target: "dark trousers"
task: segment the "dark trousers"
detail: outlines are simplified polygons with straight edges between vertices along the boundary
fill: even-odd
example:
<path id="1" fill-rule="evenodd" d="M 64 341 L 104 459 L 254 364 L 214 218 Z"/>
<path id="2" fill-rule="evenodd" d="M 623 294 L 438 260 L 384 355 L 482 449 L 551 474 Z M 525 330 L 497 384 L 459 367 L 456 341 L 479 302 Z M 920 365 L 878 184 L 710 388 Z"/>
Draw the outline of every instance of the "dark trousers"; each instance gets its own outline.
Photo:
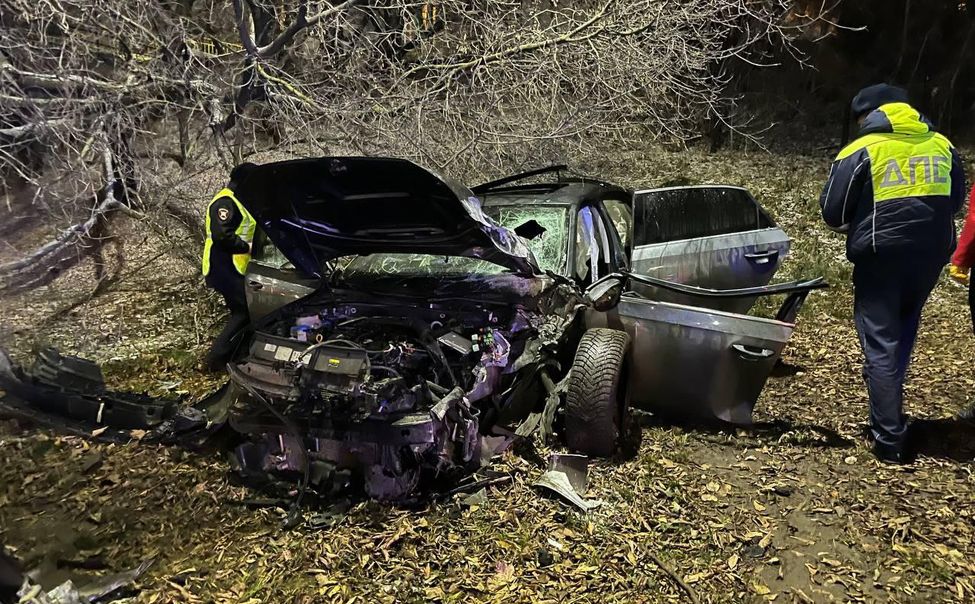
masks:
<path id="1" fill-rule="evenodd" d="M 906 258 L 883 258 L 857 262 L 854 268 L 854 313 L 857 330 L 865 358 L 863 372 L 869 393 L 871 428 L 874 439 L 881 443 L 898 447 L 903 446 L 906 429 L 906 419 L 903 413 L 903 386 L 917 334 L 923 305 L 936 284 L 943 267 L 942 263 Z"/>
<path id="2" fill-rule="evenodd" d="M 236 276 L 215 275 L 212 271 L 206 280 L 207 284 L 217 290 L 223 297 L 230 315 L 227 322 L 213 344 L 211 350 L 206 359 L 207 366 L 214 371 L 222 370 L 231 359 L 240 343 L 240 337 L 249 323 L 249 317 L 244 290 L 244 283 L 243 278 Z"/>

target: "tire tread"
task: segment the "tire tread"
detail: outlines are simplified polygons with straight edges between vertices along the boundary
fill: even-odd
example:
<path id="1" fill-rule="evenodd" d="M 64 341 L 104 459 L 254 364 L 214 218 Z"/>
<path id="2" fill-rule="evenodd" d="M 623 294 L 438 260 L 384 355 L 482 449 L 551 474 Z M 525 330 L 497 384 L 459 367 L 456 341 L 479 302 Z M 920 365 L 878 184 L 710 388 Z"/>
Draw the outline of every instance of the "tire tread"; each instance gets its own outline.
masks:
<path id="1" fill-rule="evenodd" d="M 607 457 L 614 453 L 624 408 L 619 401 L 620 381 L 629 344 L 629 337 L 624 331 L 602 328 L 586 330 L 581 339 L 573 362 L 566 400 L 565 430 L 566 442 L 570 449 L 592 456 Z"/>

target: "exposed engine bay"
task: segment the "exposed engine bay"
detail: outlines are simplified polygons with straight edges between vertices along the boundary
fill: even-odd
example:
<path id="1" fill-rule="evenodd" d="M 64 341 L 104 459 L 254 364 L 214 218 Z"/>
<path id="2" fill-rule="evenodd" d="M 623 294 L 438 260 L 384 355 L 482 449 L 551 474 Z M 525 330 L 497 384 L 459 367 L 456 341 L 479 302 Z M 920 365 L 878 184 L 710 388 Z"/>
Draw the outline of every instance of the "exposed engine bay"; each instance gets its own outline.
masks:
<path id="1" fill-rule="evenodd" d="M 382 499 L 396 499 L 414 490 L 425 475 L 435 478 L 471 470 L 481 464 L 481 436 L 522 400 L 534 405 L 545 398 L 537 380 L 518 386 L 519 377 L 536 376 L 548 359 L 555 363 L 563 333 L 573 321 L 577 299 L 566 286 L 550 284 L 544 296 L 519 299 L 516 303 L 452 298 L 437 302 L 426 297 L 378 298 L 360 291 L 309 297 L 259 325 L 245 357 L 230 370 L 235 383 L 245 390 L 230 418 L 238 432 L 266 435 L 256 443 L 247 443 L 237 453 L 242 467 L 259 461 L 261 471 L 295 472 L 318 463 L 316 474 L 329 475 L 335 470 L 360 470 L 368 495 Z"/>

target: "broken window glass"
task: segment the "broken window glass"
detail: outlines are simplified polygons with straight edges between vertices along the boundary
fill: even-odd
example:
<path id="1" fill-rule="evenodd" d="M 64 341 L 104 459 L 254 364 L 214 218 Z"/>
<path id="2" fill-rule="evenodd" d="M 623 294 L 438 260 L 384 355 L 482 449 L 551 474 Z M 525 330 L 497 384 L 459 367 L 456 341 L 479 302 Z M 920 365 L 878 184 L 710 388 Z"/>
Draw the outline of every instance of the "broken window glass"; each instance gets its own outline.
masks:
<path id="1" fill-rule="evenodd" d="M 576 229 L 575 268 L 575 277 L 584 282 L 589 282 L 593 281 L 590 267 L 597 269 L 596 257 L 598 253 L 598 246 L 595 239 L 595 229 L 591 209 L 587 207 L 579 211 Z"/>
<path id="2" fill-rule="evenodd" d="M 713 236 L 773 227 L 773 223 L 748 192 L 741 189 L 718 187 L 690 187 L 643 192 L 635 195 L 635 245 L 644 245 Z"/>
<path id="3" fill-rule="evenodd" d="M 533 239 L 527 241 L 540 267 L 560 274 L 564 272 L 566 264 L 568 243 L 568 208 L 564 206 L 551 206 L 535 205 L 513 206 L 488 205 L 484 209 L 485 213 L 501 225 L 513 230 L 520 225 L 530 220 L 534 220 L 545 229 L 544 233 Z"/>

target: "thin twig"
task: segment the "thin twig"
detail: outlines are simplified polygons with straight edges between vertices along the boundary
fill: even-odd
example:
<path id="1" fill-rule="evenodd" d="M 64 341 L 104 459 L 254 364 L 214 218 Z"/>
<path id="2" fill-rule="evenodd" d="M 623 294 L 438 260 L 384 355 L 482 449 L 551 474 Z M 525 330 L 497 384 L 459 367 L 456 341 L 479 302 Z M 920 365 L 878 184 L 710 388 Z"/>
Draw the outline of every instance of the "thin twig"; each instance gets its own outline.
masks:
<path id="1" fill-rule="evenodd" d="M 692 604 L 698 604 L 700 602 L 692 588 L 688 585 L 656 555 L 652 552 L 647 551 L 645 554 L 686 593 Z"/>

